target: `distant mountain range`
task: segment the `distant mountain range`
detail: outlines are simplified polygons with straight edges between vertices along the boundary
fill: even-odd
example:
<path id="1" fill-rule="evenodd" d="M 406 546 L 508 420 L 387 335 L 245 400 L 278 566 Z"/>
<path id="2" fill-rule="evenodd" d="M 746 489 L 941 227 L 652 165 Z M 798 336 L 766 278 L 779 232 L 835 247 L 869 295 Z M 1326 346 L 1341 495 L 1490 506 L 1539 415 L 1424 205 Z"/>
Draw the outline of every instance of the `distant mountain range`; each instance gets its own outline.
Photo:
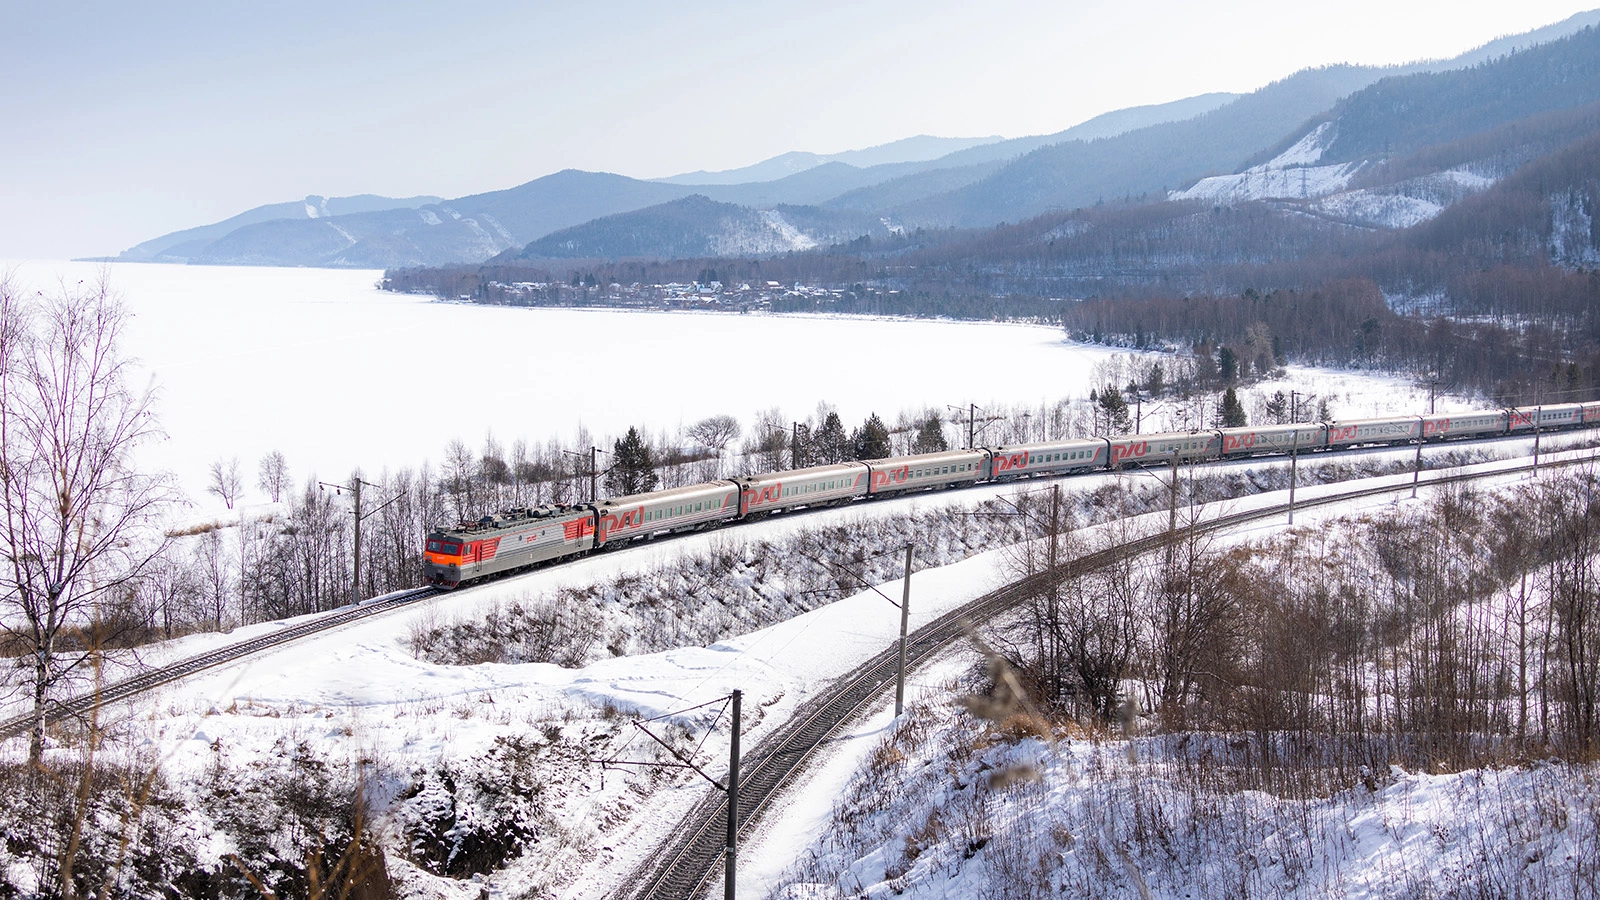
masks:
<path id="1" fill-rule="evenodd" d="M 788 153 L 742 169 L 690 173 L 652 181 L 568 169 L 509 189 L 458 198 L 314 197 L 253 209 L 225 221 L 154 238 L 124 252 L 118 259 L 136 261 L 390 268 L 554 259 L 661 259 L 782 254 L 925 229 L 983 229 L 1065 210 L 1177 200 L 1288 202 L 1309 215 L 1372 227 L 1400 227 L 1422 221 L 1515 168 L 1512 161 L 1457 160 L 1454 168 L 1423 165 L 1424 153 L 1540 114 L 1554 114 L 1600 100 L 1600 33 L 1582 30 L 1600 21 L 1599 10 L 1447 60 L 1387 68 L 1340 66 L 1303 71 L 1247 95 L 1213 94 L 1108 113 L 1056 134 L 1013 139 L 915 137 L 864 150 L 835 154 Z M 1551 147 L 1534 139 L 1517 152 L 1525 156 Z"/>

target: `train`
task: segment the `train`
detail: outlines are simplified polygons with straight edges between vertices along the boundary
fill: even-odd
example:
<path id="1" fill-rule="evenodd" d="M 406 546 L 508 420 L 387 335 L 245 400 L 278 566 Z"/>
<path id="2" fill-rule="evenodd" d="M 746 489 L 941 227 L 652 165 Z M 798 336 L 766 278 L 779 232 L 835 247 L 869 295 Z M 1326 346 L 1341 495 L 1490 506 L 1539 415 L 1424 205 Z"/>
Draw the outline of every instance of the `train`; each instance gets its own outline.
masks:
<path id="1" fill-rule="evenodd" d="M 1204 462 L 1260 456 L 1487 437 L 1600 425 L 1599 401 L 1464 412 L 1067 439 L 836 463 L 753 475 L 571 505 L 548 504 L 510 510 L 428 533 L 424 555 L 424 578 L 429 585 L 449 589 L 483 578 L 653 538 L 759 518 L 788 510 L 842 505 L 858 501 L 1028 478 L 1051 477 L 1152 465 Z"/>

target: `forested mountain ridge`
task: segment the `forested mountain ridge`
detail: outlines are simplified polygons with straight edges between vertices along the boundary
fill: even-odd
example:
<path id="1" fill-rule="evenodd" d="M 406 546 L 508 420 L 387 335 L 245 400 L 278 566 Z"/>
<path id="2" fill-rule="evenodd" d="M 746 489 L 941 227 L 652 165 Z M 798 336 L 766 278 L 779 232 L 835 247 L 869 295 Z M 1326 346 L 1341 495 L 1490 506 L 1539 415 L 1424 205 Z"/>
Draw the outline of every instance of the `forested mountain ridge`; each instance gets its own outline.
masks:
<path id="1" fill-rule="evenodd" d="M 1303 71 L 1241 98 L 1213 95 L 1109 113 L 1056 134 L 971 146 L 929 161 L 909 149 L 836 156 L 855 160 L 904 159 L 863 168 L 836 159 L 766 182 L 692 185 L 566 170 L 508 189 L 442 201 L 424 198 L 309 218 L 284 205 L 290 216 L 265 219 L 258 210 L 230 222 L 166 236 L 129 251 L 126 258 L 150 258 L 150 245 L 162 245 L 168 258 L 210 263 L 403 267 L 480 262 L 512 249 L 524 259 L 545 251 L 528 247 L 548 235 L 602 218 L 645 209 L 696 195 L 770 214 L 780 206 L 823 208 L 811 216 L 821 231 L 806 238 L 824 246 L 881 234 L 880 228 L 982 228 L 1065 209 L 1157 201 L 1178 188 L 1196 189 L 1199 178 L 1245 176 L 1200 200 L 1288 199 L 1327 196 L 1379 161 L 1356 151 L 1387 139 L 1392 153 L 1463 135 L 1530 109 L 1529 99 L 1549 96 L 1552 109 L 1590 90 L 1588 77 L 1562 82 L 1550 75 L 1583 66 L 1587 44 L 1575 38 L 1545 44 L 1597 17 L 1587 13 L 1531 35 L 1504 39 L 1452 60 L 1384 69 L 1342 66 Z M 1503 168 L 1490 173 L 1455 174 L 1420 184 L 1306 207 L 1307 214 L 1353 224 L 1393 227 L 1421 221 L 1506 172 Z M 1505 80 L 1506 62 L 1543 87 L 1511 93 L 1451 125 L 1438 115 L 1420 115 L 1406 126 L 1382 123 L 1396 111 L 1389 93 L 1416 94 L 1419 86 Z M 657 243 L 633 239 L 625 249 L 642 257 L 673 256 L 747 246 L 715 233 L 727 216 L 706 217 L 700 236 L 656 230 Z M 1307 138 L 1307 128 L 1347 117 L 1313 141 L 1315 155 L 1254 174 L 1247 165 L 1271 148 L 1291 147 Z M 1356 153 L 1324 186 L 1313 185 L 1307 163 L 1320 158 L 1330 163 Z M 805 240 L 749 243 L 757 254 L 801 249 Z M 1430 110 L 1447 114 L 1459 92 L 1439 94 Z M 822 223 L 859 223 L 854 237 Z M 1466 67 L 1459 82 L 1433 78 Z M 1351 97 L 1376 81 L 1386 91 Z M 612 248 L 595 244 L 597 258 L 610 258 Z M 1539 44 L 1506 57 L 1497 50 Z M 701 227 L 678 215 L 681 228 Z"/>
<path id="2" fill-rule="evenodd" d="M 848 241 L 864 235 L 887 236 L 891 231 L 882 223 L 865 216 L 831 212 L 812 207 L 777 206 L 769 210 L 755 210 L 740 205 L 717 202 L 699 194 L 644 209 L 610 216 L 549 234 L 514 254 L 508 253 L 496 258 L 497 263 L 522 259 L 606 259 L 656 257 L 682 258 L 769 255 Z"/>

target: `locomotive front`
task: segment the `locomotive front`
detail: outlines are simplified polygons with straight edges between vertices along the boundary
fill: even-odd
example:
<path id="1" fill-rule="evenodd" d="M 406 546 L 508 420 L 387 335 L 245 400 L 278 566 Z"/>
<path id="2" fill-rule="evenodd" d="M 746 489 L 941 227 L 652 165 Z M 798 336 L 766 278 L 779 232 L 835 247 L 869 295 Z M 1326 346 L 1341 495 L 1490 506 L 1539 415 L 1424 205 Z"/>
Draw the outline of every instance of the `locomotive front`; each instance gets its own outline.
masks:
<path id="1" fill-rule="evenodd" d="M 443 531 L 436 531 L 429 534 L 424 555 L 424 576 L 427 584 L 452 589 L 471 576 L 464 572 L 468 565 L 466 554 L 468 544 L 460 534 Z"/>

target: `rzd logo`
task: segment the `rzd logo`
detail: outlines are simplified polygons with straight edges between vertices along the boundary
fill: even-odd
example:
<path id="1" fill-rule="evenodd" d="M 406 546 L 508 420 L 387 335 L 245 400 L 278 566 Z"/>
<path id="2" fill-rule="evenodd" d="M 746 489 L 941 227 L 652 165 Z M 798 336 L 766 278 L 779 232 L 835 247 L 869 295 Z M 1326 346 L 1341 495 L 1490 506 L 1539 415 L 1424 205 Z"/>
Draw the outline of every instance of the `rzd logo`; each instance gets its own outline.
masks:
<path id="1" fill-rule="evenodd" d="M 1330 442 L 1350 441 L 1356 438 L 1358 430 L 1356 426 L 1340 426 L 1336 428 L 1330 428 L 1329 437 Z"/>
<path id="2" fill-rule="evenodd" d="M 1424 436 L 1431 436 L 1436 434 L 1445 433 L 1449 431 L 1451 424 L 1451 420 L 1447 419 L 1433 421 L 1424 421 Z"/>
<path id="3" fill-rule="evenodd" d="M 643 506 L 630 510 L 624 511 L 619 515 L 615 514 L 604 517 L 601 523 L 601 539 L 604 540 L 610 533 L 641 525 L 643 520 Z"/>
<path id="4" fill-rule="evenodd" d="M 887 470 L 877 470 L 873 472 L 874 487 L 879 490 L 895 484 L 901 484 L 907 481 L 909 477 L 909 466 L 903 466 L 897 469 Z"/>
<path id="5" fill-rule="evenodd" d="M 1148 443 L 1143 441 L 1125 443 L 1113 445 L 1114 458 L 1115 462 L 1120 463 L 1127 459 L 1144 457 L 1148 449 Z"/>
<path id="6" fill-rule="evenodd" d="M 1252 432 L 1241 435 L 1225 435 L 1225 451 L 1229 452 L 1252 449 L 1256 443 L 1256 433 Z"/>
<path id="7" fill-rule="evenodd" d="M 769 503 L 777 502 L 782 496 L 782 484 L 780 482 L 762 487 L 759 491 L 755 490 L 746 490 L 745 495 L 745 502 L 747 508 Z"/>
<path id="8" fill-rule="evenodd" d="M 1028 464 L 1028 457 L 1025 452 L 1008 456 L 998 456 L 994 457 L 996 472 L 1002 472 L 1014 469 L 1026 468 Z"/>

